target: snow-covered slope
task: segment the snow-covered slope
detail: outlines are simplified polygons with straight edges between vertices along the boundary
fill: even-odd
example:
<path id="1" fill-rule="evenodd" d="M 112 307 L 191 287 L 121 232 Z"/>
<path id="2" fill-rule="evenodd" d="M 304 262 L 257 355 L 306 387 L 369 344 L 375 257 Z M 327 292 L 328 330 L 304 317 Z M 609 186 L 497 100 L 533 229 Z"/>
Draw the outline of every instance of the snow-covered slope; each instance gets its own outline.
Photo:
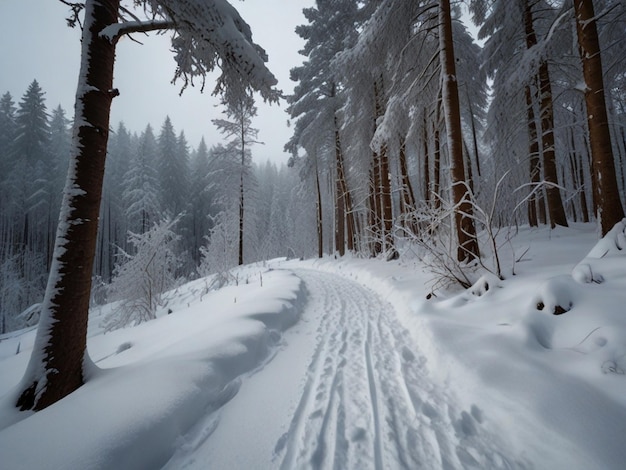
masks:
<path id="1" fill-rule="evenodd" d="M 594 227 L 585 224 L 555 231 L 522 229 L 511 246 L 523 255 L 505 281 L 487 275 L 471 289 L 427 299 L 432 277 L 416 261 L 405 258 L 392 262 L 348 258 L 301 261 L 275 260 L 270 268 L 248 267 L 241 271 L 239 285 L 208 292 L 206 280 L 195 281 L 171 293 L 169 304 L 156 321 L 104 335 L 97 324 L 109 307 L 93 313 L 90 325 L 89 354 L 100 368 L 84 388 L 36 415 L 15 412 L 10 403 L 27 361 L 34 332 L 17 333 L 0 341 L 0 446 L 1 468 L 216 468 L 220 469 L 305 468 L 444 468 L 620 469 L 626 461 L 626 311 L 626 231 L 623 223 L 596 245 Z"/>

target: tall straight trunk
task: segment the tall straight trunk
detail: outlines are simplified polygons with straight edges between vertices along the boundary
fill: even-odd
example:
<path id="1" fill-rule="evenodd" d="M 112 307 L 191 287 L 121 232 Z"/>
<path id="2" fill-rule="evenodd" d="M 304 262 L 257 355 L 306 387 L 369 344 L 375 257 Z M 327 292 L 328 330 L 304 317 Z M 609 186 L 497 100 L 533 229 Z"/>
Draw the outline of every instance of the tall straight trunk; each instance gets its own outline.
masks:
<path id="1" fill-rule="evenodd" d="M 558 177 L 556 161 L 554 133 L 554 116 L 551 86 L 547 61 L 542 61 L 539 68 L 540 99 L 540 119 L 542 134 L 542 143 L 544 178 L 548 184 L 546 188 L 546 197 L 551 226 L 553 228 L 557 225 L 567 227 L 568 224 L 560 191 L 558 187 Z"/>
<path id="2" fill-rule="evenodd" d="M 245 209 L 244 200 L 245 196 L 244 191 L 244 183 L 246 148 L 246 113 L 242 111 L 239 117 L 239 131 L 241 151 L 240 171 L 239 218 L 238 262 L 238 265 L 243 265 L 244 261 L 243 256 L 244 234 L 244 217 Z"/>
<path id="3" fill-rule="evenodd" d="M 481 177 L 480 157 L 479 153 L 478 140 L 477 132 L 475 122 L 475 116 L 473 110 L 472 102 L 469 96 L 469 92 L 466 86 L 467 97 L 471 119 L 471 127 L 473 148 L 476 167 L 478 177 Z"/>
<path id="4" fill-rule="evenodd" d="M 386 146 L 384 146 L 380 155 L 380 167 L 381 179 L 380 194 L 382 213 L 382 223 L 384 234 L 384 250 L 390 257 L 396 257 L 394 244 L 393 227 L 393 216 L 391 192 L 391 187 L 389 161 L 388 150 Z"/>
<path id="5" fill-rule="evenodd" d="M 606 234 L 613 226 L 624 218 L 624 210 L 621 204 L 617 181 L 606 107 L 602 70 L 601 55 L 593 4 L 592 0 L 574 0 L 574 8 L 576 19 L 578 41 L 583 68 L 583 73 L 585 81 L 585 99 L 591 152 L 595 199 L 597 206 L 597 218 L 600 224 L 602 236 Z"/>
<path id="6" fill-rule="evenodd" d="M 82 58 L 76 98 L 73 139 L 70 163 L 56 237 L 54 255 L 32 355 L 21 384 L 21 392 L 16 404 L 21 409 L 41 410 L 70 394 L 85 382 L 86 366 L 91 364 L 86 348 L 87 325 L 92 273 L 109 128 L 109 117 L 111 101 L 115 94 L 112 87 L 115 52 L 115 44 L 99 35 L 103 28 L 118 21 L 119 0 L 87 0 L 85 4 L 85 20 L 82 39 Z"/>
<path id="7" fill-rule="evenodd" d="M 379 201 L 378 206 L 380 210 L 380 224 L 382 231 L 382 235 L 383 251 L 388 253 L 392 257 L 396 256 L 395 252 L 393 234 L 393 217 L 391 191 L 390 173 L 388 149 L 387 145 L 384 145 L 377 154 L 377 158 L 379 169 L 379 177 L 378 181 L 377 194 Z M 384 114 L 383 103 L 383 93 L 382 86 L 375 82 L 374 87 L 375 111 L 375 123 Z"/>
<path id="8" fill-rule="evenodd" d="M 573 167 L 575 186 L 579 193 L 579 201 L 581 209 L 582 221 L 586 223 L 589 222 L 589 212 L 587 203 L 583 165 L 581 159 L 576 158 L 578 154 L 575 136 L 574 134 L 575 118 L 574 119 L 573 126 L 569 128 L 570 142 L 570 153 L 571 163 Z"/>
<path id="9" fill-rule="evenodd" d="M 424 118 L 423 141 L 423 149 L 424 153 L 423 168 L 424 200 L 428 205 L 430 198 L 431 185 L 430 176 L 430 171 L 428 135 L 428 127 L 427 123 L 426 118 Z"/>
<path id="10" fill-rule="evenodd" d="M 454 215 L 458 245 L 457 250 L 457 260 L 462 261 L 467 261 L 479 258 L 480 254 L 473 217 L 473 210 L 468 191 L 463 158 L 462 136 L 458 89 L 456 74 L 451 13 L 449 0 L 440 0 L 440 49 L 442 65 L 443 83 L 442 94 L 448 141 L 453 201 L 456 207 Z"/>
<path id="11" fill-rule="evenodd" d="M 474 179 L 472 167 L 472 161 L 470 153 L 465 140 L 463 140 L 463 145 L 462 145 L 464 153 L 465 165 L 466 173 L 466 177 L 471 193 L 474 194 Z"/>
<path id="12" fill-rule="evenodd" d="M 317 202 L 317 224 L 318 246 L 318 257 L 321 258 L 323 257 L 323 220 L 321 191 L 320 184 L 318 164 L 317 156 L 316 154 L 315 161 L 315 178 L 316 182 Z"/>
<path id="13" fill-rule="evenodd" d="M 413 212 L 415 211 L 416 203 L 411 182 L 409 177 L 406 150 L 406 142 L 405 138 L 401 138 L 401 142 L 399 152 L 400 179 L 401 187 L 400 204 L 402 216 L 402 222 L 406 230 L 407 230 L 412 234 L 417 234 L 418 229 Z"/>
<path id="14" fill-rule="evenodd" d="M 434 144 L 433 167 L 433 173 L 432 196 L 434 200 L 434 208 L 439 209 L 441 205 L 441 196 L 440 192 L 441 180 L 441 144 L 439 124 L 438 125 L 438 118 L 434 128 Z"/>
<path id="15" fill-rule="evenodd" d="M 568 226 L 564 208 L 558 184 L 555 150 L 554 133 L 554 116 L 553 103 L 550 79 L 547 61 L 543 58 L 540 62 L 537 75 L 539 84 L 540 117 L 543 165 L 544 179 L 548 184 L 546 190 L 546 199 L 552 229 L 557 225 Z M 526 0 L 524 4 L 524 22 L 526 37 L 526 48 L 530 49 L 538 43 L 535 31 L 531 1 Z"/>
<path id="16" fill-rule="evenodd" d="M 343 167 L 343 161 L 340 136 L 338 127 L 337 116 L 334 117 L 335 159 L 336 172 L 335 176 L 335 251 L 341 256 L 345 256 L 345 245 L 346 206 L 345 197 Z"/>
<path id="17" fill-rule="evenodd" d="M 242 153 L 242 167 L 240 176 L 239 213 L 239 227 L 238 254 L 238 265 L 243 265 L 243 250 L 244 228 L 244 178 L 243 171 L 244 173 L 243 165 L 245 164 L 244 159 L 243 150 Z"/>
<path id="18" fill-rule="evenodd" d="M 372 256 L 376 256 L 383 252 L 383 243 L 382 212 L 381 201 L 379 196 L 381 175 L 380 168 L 380 161 L 378 153 L 374 151 L 372 158 L 372 167 L 370 171 L 370 194 L 369 198 L 370 206 L 370 215 L 369 219 L 370 235 L 373 239 L 371 250 Z"/>
<path id="19" fill-rule="evenodd" d="M 527 119 L 529 142 L 529 148 L 530 180 L 532 184 L 531 189 L 531 193 L 528 200 L 528 216 L 529 224 L 532 228 L 538 226 L 537 209 L 538 198 L 537 186 L 540 181 L 540 171 L 541 173 L 539 154 L 539 145 L 537 131 L 537 127 L 534 113 L 532 95 L 529 84 L 525 86 L 525 91 L 527 110 Z"/>

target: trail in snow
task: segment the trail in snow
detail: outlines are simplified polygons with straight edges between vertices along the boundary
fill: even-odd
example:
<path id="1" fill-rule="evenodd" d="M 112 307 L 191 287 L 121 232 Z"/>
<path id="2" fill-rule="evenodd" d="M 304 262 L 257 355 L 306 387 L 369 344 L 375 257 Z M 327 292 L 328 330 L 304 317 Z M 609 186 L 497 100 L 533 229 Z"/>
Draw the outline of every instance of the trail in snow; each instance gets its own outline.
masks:
<path id="1" fill-rule="evenodd" d="M 208 416 L 182 446 L 166 468 L 217 468 L 346 469 L 423 468 L 436 469 L 483 468 L 508 469 L 533 467 L 523 456 L 507 454 L 513 451 L 486 427 L 483 410 L 474 405 L 464 410 L 454 403 L 450 393 L 430 382 L 425 365 L 426 360 L 415 346 L 408 332 L 399 322 L 391 305 L 367 288 L 336 275 L 306 270 L 295 270 L 305 283 L 309 294 L 309 300 L 300 324 L 285 334 L 283 348 L 264 368 L 243 380 L 239 392 L 217 415 Z"/>

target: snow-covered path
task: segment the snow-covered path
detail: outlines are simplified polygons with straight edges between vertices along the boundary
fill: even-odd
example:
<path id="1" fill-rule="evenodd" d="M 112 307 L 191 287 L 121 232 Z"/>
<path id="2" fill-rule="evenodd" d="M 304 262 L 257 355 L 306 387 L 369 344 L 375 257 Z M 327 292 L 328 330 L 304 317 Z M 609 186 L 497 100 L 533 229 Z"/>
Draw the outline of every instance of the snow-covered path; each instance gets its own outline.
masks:
<path id="1" fill-rule="evenodd" d="M 366 287 L 336 275 L 308 270 L 297 270 L 296 274 L 304 280 L 309 300 L 300 323 L 283 335 L 283 346 L 271 361 L 252 375 L 230 386 L 241 387 L 236 396 L 215 415 L 207 416 L 185 439 L 166 468 L 269 468 L 372 469 L 427 468 L 431 469 L 478 468 L 532 468 L 520 455 L 510 455 L 514 450 L 485 426 L 483 411 L 475 404 L 464 410 L 456 405 L 450 393 L 429 379 L 425 360 L 406 329 L 399 322 L 392 306 Z"/>

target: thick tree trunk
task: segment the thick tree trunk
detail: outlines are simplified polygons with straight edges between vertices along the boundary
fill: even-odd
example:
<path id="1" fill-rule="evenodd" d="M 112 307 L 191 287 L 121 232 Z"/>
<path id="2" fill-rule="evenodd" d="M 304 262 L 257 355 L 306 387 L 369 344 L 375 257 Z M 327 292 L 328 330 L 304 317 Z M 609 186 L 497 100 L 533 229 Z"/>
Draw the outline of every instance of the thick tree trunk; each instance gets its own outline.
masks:
<path id="1" fill-rule="evenodd" d="M 22 391 L 16 404 L 21 409 L 42 410 L 79 388 L 85 381 L 85 366 L 91 364 L 86 349 L 86 337 L 93 262 L 95 253 L 98 220 L 108 136 L 111 100 L 115 94 L 112 88 L 115 46 L 111 41 L 98 36 L 104 27 L 116 23 L 120 0 L 87 0 L 85 7 L 85 21 L 82 40 L 82 59 L 76 99 L 73 141 L 73 147 L 56 238 L 54 255 L 33 352 L 21 386 Z"/>
<path id="2" fill-rule="evenodd" d="M 440 45 L 443 80 L 443 103 L 448 140 L 453 201 L 456 207 L 455 214 L 455 221 L 458 245 L 457 252 L 457 258 L 460 262 L 480 258 L 479 249 L 474 222 L 472 217 L 473 211 L 469 197 L 463 158 L 462 137 L 458 90 L 456 74 L 450 5 L 449 0 L 440 0 Z"/>
<path id="3" fill-rule="evenodd" d="M 606 234 L 613 226 L 624 218 L 624 210 L 621 203 L 617 182 L 608 121 L 602 72 L 601 56 L 594 10 L 592 0 L 574 0 L 578 40 L 585 82 L 585 97 L 592 163 L 592 175 L 594 182 L 594 199 L 597 206 L 597 218 L 600 224 L 602 236 Z"/>

